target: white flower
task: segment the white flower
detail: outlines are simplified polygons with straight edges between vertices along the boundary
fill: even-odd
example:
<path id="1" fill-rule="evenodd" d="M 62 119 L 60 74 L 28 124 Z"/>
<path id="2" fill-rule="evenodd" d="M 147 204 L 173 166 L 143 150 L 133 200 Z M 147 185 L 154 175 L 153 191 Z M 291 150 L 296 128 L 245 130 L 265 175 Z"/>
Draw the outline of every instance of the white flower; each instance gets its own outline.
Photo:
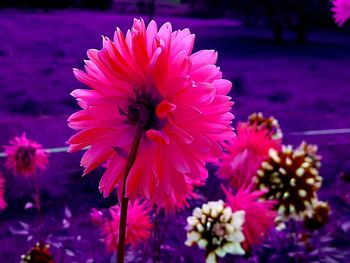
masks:
<path id="1" fill-rule="evenodd" d="M 243 255 L 245 252 L 241 246 L 241 244 L 245 239 L 242 230 L 242 226 L 245 219 L 245 211 L 237 211 L 233 213 L 231 207 L 224 207 L 224 201 L 220 200 L 215 202 L 212 201 L 202 205 L 202 207 L 194 209 L 192 216 L 188 217 L 187 220 L 188 225 L 186 226 L 187 234 L 187 239 L 185 243 L 188 247 L 197 244 L 199 248 L 205 250 L 209 249 L 206 261 L 208 263 L 212 262 L 215 263 L 218 257 L 225 257 L 226 254 Z"/>

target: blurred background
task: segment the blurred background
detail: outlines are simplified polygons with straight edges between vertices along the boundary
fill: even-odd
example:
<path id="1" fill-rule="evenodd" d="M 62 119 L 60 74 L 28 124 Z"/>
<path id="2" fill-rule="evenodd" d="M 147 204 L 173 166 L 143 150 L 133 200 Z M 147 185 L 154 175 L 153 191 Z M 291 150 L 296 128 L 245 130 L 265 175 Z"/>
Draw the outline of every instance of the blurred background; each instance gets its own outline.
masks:
<path id="1" fill-rule="evenodd" d="M 0 145 L 6 145 L 10 139 L 25 132 L 28 138 L 36 140 L 46 148 L 66 147 L 65 143 L 73 133 L 66 125 L 68 116 L 78 109 L 75 100 L 69 95 L 72 90 L 85 87 L 73 77 L 72 68 L 83 68 L 83 61 L 89 48 L 102 48 L 101 34 L 112 38 L 116 25 L 124 32 L 132 26 L 134 17 L 142 17 L 146 22 L 154 18 L 159 25 L 170 20 L 174 29 L 188 28 L 196 35 L 195 50 L 214 49 L 219 53 L 218 63 L 225 77 L 233 82 L 231 94 L 235 103 L 232 111 L 236 117 L 234 125 L 239 121 L 245 121 L 252 112 L 263 112 L 266 117 L 272 115 L 279 120 L 284 136 L 284 143 L 298 144 L 303 140 L 319 145 L 319 151 L 323 158 L 321 172 L 324 179 L 321 197 L 326 200 L 333 200 L 335 194 L 349 192 L 349 184 L 342 180 L 350 173 L 350 98 L 350 31 L 349 22 L 340 28 L 334 22 L 331 11 L 332 1 L 326 0 L 115 0 L 0 0 Z M 49 168 L 39 176 L 47 233 L 51 239 L 57 262 L 110 262 L 110 258 L 99 239 L 99 231 L 90 223 L 89 212 L 92 207 L 107 207 L 116 203 L 115 195 L 103 200 L 97 188 L 103 169 L 96 170 L 82 179 L 79 164 L 82 153 L 70 154 L 59 150 L 49 156 Z M 35 220 L 35 212 L 24 207 L 32 199 L 33 183 L 25 178 L 15 177 L 4 168 L 5 158 L 0 158 L 0 171 L 5 175 L 7 208 L 0 212 L 0 262 L 5 263 L 19 262 L 20 256 L 33 246 L 35 240 L 30 237 L 30 226 Z M 198 257 L 182 244 L 185 238 L 184 219 L 188 211 L 173 221 L 172 230 L 168 232 L 163 254 L 168 262 L 197 262 Z M 350 204 L 341 204 L 342 217 L 350 218 Z M 203 190 L 209 198 L 216 195 L 214 190 L 209 187 Z M 350 224 L 344 235 L 350 246 Z M 212 171 L 209 182 L 219 184 Z M 130 262 L 147 262 L 142 259 L 138 261 L 131 257 Z"/>

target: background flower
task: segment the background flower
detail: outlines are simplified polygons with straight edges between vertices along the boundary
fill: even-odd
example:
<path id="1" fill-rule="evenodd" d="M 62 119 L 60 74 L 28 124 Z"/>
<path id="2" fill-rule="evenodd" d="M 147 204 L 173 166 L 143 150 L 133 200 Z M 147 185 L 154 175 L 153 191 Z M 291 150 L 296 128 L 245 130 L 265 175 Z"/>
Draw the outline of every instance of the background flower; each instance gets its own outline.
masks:
<path id="1" fill-rule="evenodd" d="M 91 220 L 95 225 L 99 226 L 103 223 L 104 217 L 103 212 L 99 210 L 96 209 L 96 208 L 92 208 L 94 209 L 91 209 L 90 216 Z"/>
<path id="2" fill-rule="evenodd" d="M 348 0 L 333 0 L 333 5 L 332 10 L 334 14 L 333 13 L 333 17 L 338 26 L 342 26 L 350 17 L 350 1 Z"/>
<path id="3" fill-rule="evenodd" d="M 241 210 L 245 212 L 245 220 L 243 226 L 243 233 L 245 237 L 245 241 L 243 243 L 243 247 L 246 251 L 253 245 L 259 243 L 267 233 L 274 225 L 274 221 L 276 217 L 276 212 L 272 210 L 277 201 L 265 200 L 258 200 L 266 193 L 263 190 L 253 191 L 252 192 L 247 189 L 239 189 L 236 194 L 233 194 L 223 187 L 223 189 L 226 195 L 226 205 L 231 207 L 232 211 L 237 211 Z"/>
<path id="4" fill-rule="evenodd" d="M 255 184 L 258 189 L 268 189 L 264 196 L 265 199 L 273 199 L 278 201 L 277 207 L 279 215 L 286 219 L 290 217 L 297 218 L 302 218 L 305 211 L 312 208 L 312 203 L 317 199 L 317 195 L 316 191 L 321 187 L 322 178 L 319 175 L 319 161 L 316 157 L 311 159 L 310 152 L 306 151 L 304 147 L 300 147 L 293 151 L 292 146 L 283 146 L 281 152 L 271 149 L 269 151 L 269 160 L 263 161 L 255 179 Z"/>
<path id="5" fill-rule="evenodd" d="M 245 220 L 245 211 L 240 211 L 232 212 L 231 207 L 225 207 L 223 200 L 208 202 L 207 204 L 203 204 L 201 208 L 198 207 L 193 210 L 193 215 L 187 218 L 187 224 L 186 228 L 187 232 L 187 239 L 185 243 L 188 247 L 197 244 L 199 248 L 206 250 L 206 262 L 216 262 L 216 256 L 225 257 L 225 254 L 242 255 L 246 252 L 242 249 L 241 244 L 245 238 L 242 232 L 242 226 Z"/>
<path id="6" fill-rule="evenodd" d="M 43 149 L 41 145 L 35 141 L 27 139 L 25 134 L 23 133 L 21 137 L 16 137 L 10 141 L 10 145 L 4 147 L 6 155 L 7 153 L 6 168 L 13 170 L 15 174 L 21 174 L 25 176 L 29 176 L 34 174 L 37 169 L 42 170 L 46 168 L 48 161 L 48 156 L 47 152 Z"/>
<path id="7" fill-rule="evenodd" d="M 309 210 L 305 212 L 304 221 L 304 227 L 307 229 L 311 230 L 315 230 L 319 229 L 329 222 L 329 220 L 330 208 L 327 202 L 323 202 L 318 200 L 315 200 L 312 205 L 312 209 Z"/>
<path id="8" fill-rule="evenodd" d="M 100 182 L 100 190 L 106 197 L 116 185 L 122 185 L 125 172 L 126 160 L 136 133 L 141 130 L 142 136 L 136 160 L 129 173 L 126 185 L 126 193 L 128 197 L 142 196 L 161 206 L 166 206 L 166 202 L 177 202 L 180 196 L 188 196 L 192 188 L 187 185 L 200 185 L 207 177 L 206 162 L 217 161 L 221 153 L 220 142 L 232 138 L 234 134 L 230 126 L 233 115 L 229 112 L 233 103 L 227 95 L 231 87 L 231 83 L 223 79 L 219 68 L 215 66 L 218 54 L 212 50 L 201 50 L 191 55 L 195 37 L 188 29 L 173 31 L 170 23 L 165 23 L 159 30 L 155 22 L 151 21 L 147 28 L 142 20 L 135 19 L 132 29 L 124 36 L 119 29 L 116 30 L 113 41 L 103 36 L 103 50 L 89 50 L 85 68 L 86 72 L 74 69 L 74 73 L 78 80 L 89 86 L 93 90 L 76 90 L 72 92 L 82 109 L 69 117 L 69 127 L 80 131 L 69 139 L 69 151 L 79 150 L 87 146 L 91 146 L 83 156 L 80 164 L 85 167 L 84 174 L 88 173 L 110 158 L 107 168 Z"/>
<path id="9" fill-rule="evenodd" d="M 0 210 L 5 209 L 7 205 L 7 204 L 4 198 L 5 190 L 5 180 L 2 173 L 0 171 Z"/>
<path id="10" fill-rule="evenodd" d="M 52 254 L 49 249 L 49 245 L 40 245 L 38 242 L 27 254 L 22 256 L 21 261 L 21 263 L 54 263 L 54 258 Z"/>
<path id="11" fill-rule="evenodd" d="M 282 131 L 279 124 L 278 120 L 276 119 L 272 116 L 268 117 L 264 117 L 262 113 L 258 112 L 259 113 L 253 113 L 248 116 L 248 124 L 253 127 L 257 129 L 266 128 L 269 132 L 270 135 L 272 139 L 278 140 L 282 139 L 283 135 Z"/>
<path id="12" fill-rule="evenodd" d="M 270 148 L 278 150 L 280 149 L 280 140 L 276 140 L 272 139 L 270 131 L 266 128 L 262 126 L 258 128 L 255 124 L 251 126 L 247 123 L 239 123 L 237 126 L 237 136 L 232 141 L 225 145 L 225 152 L 219 164 L 218 176 L 223 179 L 229 181 L 231 185 L 236 189 L 248 187 L 251 183 L 253 178 L 256 174 L 257 169 L 260 167 L 262 161 L 268 159 L 268 152 Z"/>
<path id="13" fill-rule="evenodd" d="M 145 202 L 136 201 L 130 204 L 128 209 L 126 233 L 125 242 L 126 245 L 137 246 L 148 238 L 149 238 L 151 234 L 152 226 L 151 219 L 149 214 L 151 211 L 151 207 Z M 118 243 L 119 228 L 120 216 L 120 206 L 114 206 L 109 209 L 110 214 L 110 218 L 104 217 L 103 221 L 94 221 L 94 223 L 101 222 L 100 226 L 101 230 L 101 235 L 108 251 L 112 252 L 116 250 Z M 92 219 L 96 219 L 96 211 L 94 211 Z"/>

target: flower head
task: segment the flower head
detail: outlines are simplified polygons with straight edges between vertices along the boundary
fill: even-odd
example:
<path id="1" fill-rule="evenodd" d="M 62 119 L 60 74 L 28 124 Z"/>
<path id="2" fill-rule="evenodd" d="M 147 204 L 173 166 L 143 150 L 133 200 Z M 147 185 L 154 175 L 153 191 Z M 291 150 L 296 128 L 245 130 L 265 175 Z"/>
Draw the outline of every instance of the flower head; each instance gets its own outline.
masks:
<path id="1" fill-rule="evenodd" d="M 151 234 L 152 226 L 150 215 L 151 207 L 145 202 L 136 201 L 130 204 L 128 208 L 126 233 L 125 242 L 126 245 L 137 246 L 148 238 L 149 238 Z M 109 209 L 109 215 L 107 216 L 102 214 L 102 212 L 95 209 L 90 213 L 91 218 L 93 223 L 100 226 L 101 234 L 103 238 L 106 248 L 110 253 L 116 250 L 118 243 L 119 230 L 120 214 L 120 206 L 114 206 Z"/>
<path id="2" fill-rule="evenodd" d="M 251 183 L 253 178 L 256 174 L 257 169 L 260 167 L 262 161 L 268 159 L 268 153 L 269 149 L 273 149 L 280 150 L 280 141 L 272 139 L 269 131 L 264 127 L 257 128 L 255 125 L 251 126 L 246 123 L 239 123 L 237 127 L 237 136 L 229 143 L 225 147 L 226 152 L 224 154 L 219 165 L 218 176 L 224 180 L 228 180 L 233 187 L 237 189 L 248 187 Z"/>
<path id="3" fill-rule="evenodd" d="M 271 149 L 269 151 L 269 160 L 263 161 L 255 179 L 255 183 L 258 189 L 266 189 L 268 190 L 264 196 L 267 199 L 273 199 L 278 201 L 277 205 L 279 214 L 283 218 L 292 217 L 296 219 L 303 217 L 303 212 L 312 207 L 312 202 L 317 199 L 317 194 L 316 192 L 321 186 L 322 179 L 319 175 L 317 163 L 314 158 L 311 158 L 308 153 L 301 147 L 293 151 L 292 146 L 283 146 L 281 152 Z"/>
<path id="4" fill-rule="evenodd" d="M 16 174 L 21 174 L 25 176 L 29 176 L 34 174 L 37 169 L 43 170 L 46 168 L 48 161 L 48 156 L 47 152 L 43 149 L 41 145 L 35 141 L 27 139 L 25 133 L 20 137 L 16 137 L 10 141 L 10 145 L 4 146 L 7 157 L 6 164 L 5 164 L 8 169 L 12 169 Z"/>
<path id="5" fill-rule="evenodd" d="M 312 230 L 316 230 L 322 228 L 329 220 L 330 208 L 328 204 L 328 203 L 317 200 L 315 201 L 314 201 L 312 205 L 312 209 L 306 211 L 305 213 L 304 222 L 304 226 L 308 229 Z"/>
<path id="6" fill-rule="evenodd" d="M 334 14 L 333 13 L 333 17 L 338 26 L 342 26 L 350 17 L 350 0 L 333 0 L 333 5 L 332 10 Z"/>
<path id="7" fill-rule="evenodd" d="M 103 212 L 99 210 L 98 210 L 95 208 L 93 208 L 90 213 L 90 216 L 92 223 L 98 226 L 99 226 L 103 223 L 104 217 Z"/>
<path id="8" fill-rule="evenodd" d="M 217 161 L 221 153 L 220 143 L 228 139 L 233 138 L 234 134 L 230 126 L 233 115 L 229 112 L 233 103 L 227 95 L 232 85 L 228 80 L 222 79 L 222 74 L 216 65 L 217 53 L 212 50 L 204 50 L 191 54 L 194 42 L 194 36 L 188 29 L 173 31 L 170 23 L 166 23 L 158 29 L 156 23 L 152 20 L 146 28 L 143 20 L 135 19 L 132 29 L 124 36 L 117 27 L 113 40 L 103 36 L 103 50 L 89 50 L 85 68 L 86 72 L 78 70 L 73 71 L 78 80 L 89 86 L 91 90 L 80 89 L 72 92 L 82 109 L 69 117 L 69 127 L 80 131 L 69 139 L 69 151 L 75 151 L 91 145 L 83 157 L 80 164 L 86 168 L 84 174 L 88 173 L 110 158 L 111 159 L 100 182 L 100 190 L 106 197 L 117 185 L 122 186 L 126 164 L 135 135 L 141 130 L 142 136 L 135 162 L 128 175 L 126 185 L 126 194 L 129 198 L 144 197 L 161 206 L 166 202 L 175 202 L 179 197 L 188 195 L 192 185 L 202 184 L 208 176 L 204 165 L 208 162 Z"/>
<path id="9" fill-rule="evenodd" d="M 267 130 L 270 135 L 272 139 L 279 140 L 283 137 L 283 134 L 277 119 L 276 119 L 272 116 L 265 118 L 261 112 L 258 113 L 254 113 L 248 116 L 248 124 L 253 127 L 257 129 L 267 129 Z"/>
<path id="10" fill-rule="evenodd" d="M 321 166 L 321 161 L 322 157 L 319 155 L 318 154 L 318 147 L 317 145 L 309 144 L 304 141 L 298 146 L 297 151 L 305 152 L 305 157 L 311 165 L 314 168 L 319 169 Z"/>
<path id="11" fill-rule="evenodd" d="M 276 202 L 271 200 L 259 200 L 265 193 L 265 191 L 261 190 L 251 192 L 247 189 L 239 189 L 235 195 L 234 195 L 226 189 L 224 187 L 223 189 L 226 195 L 226 202 L 227 206 L 231 207 L 232 211 L 237 211 L 241 210 L 245 212 L 245 220 L 243 226 L 243 232 L 245 239 L 243 246 L 245 250 L 249 249 L 253 245 L 259 243 L 267 232 L 274 227 L 274 221 L 276 217 L 276 213 L 273 209 Z"/>
<path id="12" fill-rule="evenodd" d="M 2 210 L 6 208 L 7 204 L 4 198 L 5 186 L 5 180 L 1 172 L 0 174 L 0 210 Z"/>
<path id="13" fill-rule="evenodd" d="M 242 226 L 245 220 L 245 211 L 240 211 L 232 212 L 231 207 L 224 207 L 224 201 L 220 200 L 215 202 L 210 202 L 194 209 L 193 215 L 187 218 L 187 239 L 185 243 L 188 247 L 197 244 L 199 248 L 207 250 L 207 262 L 215 262 L 216 256 L 223 257 L 227 254 L 240 255 L 246 254 L 241 245 L 245 238 L 242 232 Z"/>
<path id="14" fill-rule="evenodd" d="M 22 255 L 21 259 L 21 263 L 39 263 L 37 262 L 44 263 L 52 263 L 54 262 L 54 258 L 52 254 L 49 249 L 49 245 L 40 245 L 38 242 L 26 255 Z"/>

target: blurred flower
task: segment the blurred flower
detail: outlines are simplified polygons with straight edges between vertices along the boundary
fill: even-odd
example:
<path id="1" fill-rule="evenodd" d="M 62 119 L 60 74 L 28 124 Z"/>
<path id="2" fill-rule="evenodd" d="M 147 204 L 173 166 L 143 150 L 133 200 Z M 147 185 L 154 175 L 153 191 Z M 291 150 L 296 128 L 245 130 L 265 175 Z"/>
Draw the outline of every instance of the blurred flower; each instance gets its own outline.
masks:
<path id="1" fill-rule="evenodd" d="M 303 212 L 307 209 L 312 208 L 312 204 L 317 198 L 316 192 L 321 186 L 322 179 L 319 175 L 317 164 L 314 159 L 309 156 L 310 153 L 307 152 L 301 147 L 293 151 L 292 146 L 283 146 L 281 153 L 271 148 L 269 151 L 269 160 L 263 161 L 255 179 L 255 183 L 258 189 L 269 189 L 264 196 L 265 199 L 273 199 L 279 201 L 277 206 L 279 215 L 284 219 L 288 219 L 290 217 L 297 219 L 303 217 Z"/>
<path id="2" fill-rule="evenodd" d="M 329 218 L 330 209 L 329 205 L 325 202 L 320 201 L 316 200 L 317 201 L 314 201 L 312 205 L 312 209 L 308 210 L 305 212 L 304 223 L 305 228 L 309 229 L 310 230 L 316 230 L 322 227 L 328 222 Z"/>
<path id="3" fill-rule="evenodd" d="M 127 222 L 125 245 L 135 246 L 141 243 L 150 237 L 151 233 L 152 227 L 151 219 L 149 214 L 151 211 L 151 207 L 145 202 L 136 201 L 128 206 Z M 120 206 L 114 206 L 109 209 L 110 214 L 110 218 L 105 217 L 101 220 L 100 214 L 94 212 L 92 218 L 93 222 L 100 224 L 101 232 L 106 248 L 110 253 L 116 250 L 118 243 L 119 228 L 120 216 Z M 93 221 L 97 219 L 97 221 Z"/>
<path id="4" fill-rule="evenodd" d="M 313 168 L 319 169 L 321 166 L 321 156 L 317 154 L 318 148 L 318 146 L 316 145 L 309 144 L 304 141 L 298 146 L 297 150 L 305 152 L 305 156 L 306 158 Z"/>
<path id="5" fill-rule="evenodd" d="M 245 220 L 245 211 L 237 211 L 233 213 L 231 207 L 224 207 L 224 201 L 220 200 L 215 202 L 208 202 L 207 204 L 203 204 L 201 208 L 198 207 L 193 210 L 193 215 L 187 218 L 187 224 L 186 228 L 187 232 L 187 239 L 185 243 L 188 247 L 197 244 L 199 248 L 206 250 L 206 262 L 216 262 L 217 256 L 223 257 L 227 254 L 242 255 L 246 252 L 242 249 L 241 244 L 245 239 L 245 238 L 242 232 L 242 226 Z"/>
<path id="6" fill-rule="evenodd" d="M 254 113 L 248 116 L 248 123 L 251 127 L 255 127 L 257 129 L 266 128 L 269 132 L 270 135 L 272 139 L 278 140 L 282 139 L 283 135 L 282 131 L 279 125 L 278 120 L 271 116 L 267 118 L 265 118 L 261 112 L 257 113 Z"/>
<path id="7" fill-rule="evenodd" d="M 350 0 L 333 0 L 333 5 L 332 10 L 334 14 L 333 13 L 333 17 L 338 26 L 342 26 L 350 17 Z"/>
<path id="8" fill-rule="evenodd" d="M 35 141 L 27 139 L 25 133 L 20 137 L 16 137 L 10 141 L 10 146 L 4 146 L 7 157 L 6 163 L 5 165 L 8 169 L 12 169 L 16 174 L 21 174 L 25 176 L 29 176 L 35 174 L 36 169 L 44 170 L 46 168 L 48 161 L 48 155 L 46 151 L 42 147 L 42 146 Z"/>
<path id="9" fill-rule="evenodd" d="M 95 208 L 93 208 L 90 213 L 90 216 L 92 223 L 98 226 L 99 226 L 103 223 L 104 217 L 103 212 L 98 210 Z"/>
<path id="10" fill-rule="evenodd" d="M 268 130 L 264 127 L 257 129 L 256 126 L 251 126 L 246 123 L 239 123 L 237 127 L 237 136 L 229 143 L 224 147 L 226 151 L 223 156 L 219 165 L 218 175 L 221 179 L 228 180 L 233 187 L 237 189 L 248 187 L 251 183 L 253 178 L 256 174 L 257 169 L 260 167 L 262 161 L 268 159 L 268 152 L 270 148 L 278 150 L 280 149 L 280 141 L 272 139 Z"/>
<path id="11" fill-rule="evenodd" d="M 22 255 L 21 259 L 21 263 L 54 263 L 53 255 L 52 254 L 49 250 L 49 245 L 40 245 L 38 242 L 26 255 Z"/>
<path id="12" fill-rule="evenodd" d="M 5 180 L 2 173 L 0 173 L 0 210 L 2 210 L 6 208 L 7 204 L 4 198 L 5 188 Z"/>
<path id="13" fill-rule="evenodd" d="M 253 245 L 259 243 L 270 229 L 274 227 L 274 221 L 276 216 L 276 212 L 272 210 L 277 201 L 263 200 L 259 200 L 260 197 L 266 193 L 264 190 L 254 191 L 252 192 L 247 189 L 239 189 L 237 193 L 234 195 L 223 187 L 223 189 L 226 195 L 226 202 L 227 206 L 231 207 L 232 211 L 236 211 L 243 210 L 245 213 L 245 220 L 243 226 L 243 233 L 245 237 L 245 241 L 243 243 L 243 247 L 246 251 Z"/>
<path id="14" fill-rule="evenodd" d="M 136 160 L 128 176 L 126 186 L 126 196 L 132 198 L 137 196 L 147 198 L 161 206 L 166 202 L 176 202 L 180 196 L 186 196 L 191 189 L 188 185 L 200 185 L 207 177 L 206 163 L 218 160 L 221 154 L 220 142 L 233 138 L 234 134 L 230 125 L 234 116 L 229 112 L 233 103 L 227 95 L 231 87 L 231 82 L 223 79 L 219 68 L 215 66 L 218 54 L 212 50 L 204 50 L 191 54 L 194 42 L 194 36 L 188 29 L 172 32 L 171 23 L 166 23 L 158 30 L 155 22 L 151 21 L 147 28 L 142 20 L 135 19 L 132 29 L 124 36 L 118 28 L 115 33 L 113 41 L 103 36 L 103 50 L 89 50 L 85 68 L 86 72 L 74 69 L 74 73 L 78 80 L 89 86 L 92 90 L 79 89 L 72 92 L 82 109 L 69 117 L 69 127 L 80 131 L 69 139 L 69 151 L 76 151 L 91 146 L 83 156 L 80 164 L 86 168 L 84 174 L 88 173 L 110 158 L 112 158 L 100 182 L 100 190 L 106 197 L 118 185 L 122 185 L 128 155 L 136 133 L 142 131 L 142 136 Z M 121 194 L 122 187 L 118 188 Z"/>
<path id="15" fill-rule="evenodd" d="M 164 209 L 164 210 L 167 215 L 171 215 L 180 212 L 189 207 L 189 205 L 188 200 L 197 199 L 201 196 L 195 193 L 192 185 L 188 184 L 187 185 L 186 195 L 173 195 L 172 197 L 168 197 L 164 198 L 163 202 L 156 208 L 160 209 Z"/>
<path id="16" fill-rule="evenodd" d="M 350 183 L 350 174 L 348 172 L 344 171 L 339 174 L 339 178 L 345 183 Z"/>

